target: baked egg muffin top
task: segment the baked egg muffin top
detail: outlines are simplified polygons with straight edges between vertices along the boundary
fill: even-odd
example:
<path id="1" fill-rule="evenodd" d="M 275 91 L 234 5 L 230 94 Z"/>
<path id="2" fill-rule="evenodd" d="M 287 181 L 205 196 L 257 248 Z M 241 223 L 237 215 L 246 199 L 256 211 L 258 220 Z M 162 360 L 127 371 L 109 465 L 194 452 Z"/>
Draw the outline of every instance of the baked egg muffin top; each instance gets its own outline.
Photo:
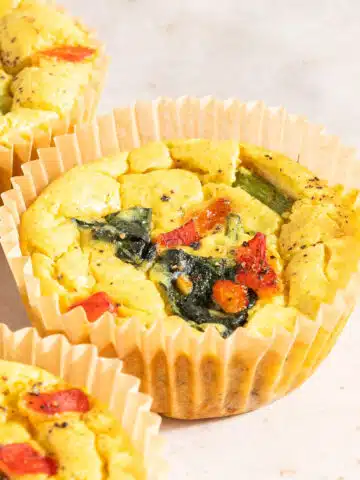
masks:
<path id="1" fill-rule="evenodd" d="M 45 127 L 51 120 L 56 120 L 71 112 L 78 98 L 89 84 L 94 81 L 99 74 L 94 67 L 100 53 L 91 35 L 80 23 L 58 8 L 45 2 L 28 0 L 9 2 L 5 0 L 0 7 L 0 144 L 5 145 L 11 144 L 13 137 L 26 136 L 35 128 Z"/>
<path id="2" fill-rule="evenodd" d="M 274 327 L 280 325 L 291 331 L 299 314 L 315 319 L 321 303 L 332 301 L 338 289 L 345 287 L 358 263 L 360 233 L 356 191 L 345 192 L 342 186 L 330 186 L 303 166 L 279 153 L 229 140 L 223 141 L 192 139 L 150 143 L 128 153 L 122 153 L 71 169 L 49 185 L 21 217 L 20 240 L 23 254 L 31 256 L 34 274 L 40 280 L 42 295 L 58 294 L 63 313 L 79 305 L 84 308 L 89 322 L 96 321 L 106 310 L 114 314 L 114 321 L 120 324 L 131 318 L 138 318 L 147 328 L 161 317 L 170 332 L 187 322 L 198 334 L 213 324 L 225 338 L 240 326 L 264 335 L 270 335 Z"/>
<path id="3" fill-rule="evenodd" d="M 0 360 L 0 478 L 6 480 L 44 480 L 48 478 L 59 480 L 73 479 L 82 480 L 125 480 L 146 479 L 141 456 L 134 449 L 118 421 L 94 399 L 80 389 L 71 387 L 58 378 L 36 367 Z"/>

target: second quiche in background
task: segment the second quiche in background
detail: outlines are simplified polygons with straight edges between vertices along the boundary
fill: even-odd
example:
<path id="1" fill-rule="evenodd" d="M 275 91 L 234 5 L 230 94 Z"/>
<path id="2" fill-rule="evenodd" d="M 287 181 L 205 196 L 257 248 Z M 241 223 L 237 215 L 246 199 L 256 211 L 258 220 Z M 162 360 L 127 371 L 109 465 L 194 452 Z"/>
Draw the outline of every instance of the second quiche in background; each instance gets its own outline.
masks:
<path id="1" fill-rule="evenodd" d="M 33 0 L 20 2 L 14 8 L 4 5 L 0 15 L 0 147 L 0 190 L 8 188 L 11 174 L 20 174 L 20 164 L 31 158 L 31 150 L 25 154 L 23 149 L 15 149 L 14 156 L 9 159 L 9 150 L 12 146 L 36 141 L 36 137 L 50 129 L 66 131 L 74 122 L 92 118 L 102 85 L 105 68 L 103 49 L 92 33 L 78 21 L 56 6 Z M 81 101 L 90 89 L 94 97 L 88 111 L 82 110 Z"/>

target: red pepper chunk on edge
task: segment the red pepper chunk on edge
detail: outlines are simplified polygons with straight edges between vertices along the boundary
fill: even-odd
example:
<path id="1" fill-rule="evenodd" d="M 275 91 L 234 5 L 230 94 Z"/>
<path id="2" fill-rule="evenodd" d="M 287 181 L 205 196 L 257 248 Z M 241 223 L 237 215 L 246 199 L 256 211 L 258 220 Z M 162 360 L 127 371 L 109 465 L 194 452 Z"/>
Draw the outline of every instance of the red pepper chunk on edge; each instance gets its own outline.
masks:
<path id="1" fill-rule="evenodd" d="M 263 270 L 258 271 L 250 270 L 246 271 L 246 270 L 239 269 L 236 275 L 235 279 L 239 284 L 244 285 L 253 290 L 262 298 L 272 296 L 279 290 L 279 286 L 278 279 L 276 272 L 269 266 L 263 268 Z"/>
<path id="2" fill-rule="evenodd" d="M 180 227 L 173 230 L 159 235 L 157 242 L 162 246 L 170 248 L 182 245 L 187 246 L 197 242 L 218 225 L 223 225 L 231 209 L 230 201 L 224 198 L 220 198 L 211 203 L 207 208 L 197 214 L 195 214 L 193 218 Z"/>
<path id="3" fill-rule="evenodd" d="M 257 232 L 253 238 L 237 249 L 237 253 L 236 257 L 237 263 L 241 264 L 243 262 L 258 266 L 262 263 L 266 263 L 266 236 L 262 233 Z"/>
<path id="4" fill-rule="evenodd" d="M 75 63 L 78 63 L 94 55 L 96 51 L 94 48 L 81 46 L 69 46 L 63 45 L 65 46 L 60 46 L 45 50 L 40 52 L 40 54 L 45 56 L 57 58 L 57 59 Z"/>
<path id="5" fill-rule="evenodd" d="M 36 474 L 44 474 L 50 476 L 57 475 L 58 467 L 56 462 L 53 458 L 44 456 L 35 450 L 30 444 L 24 443 L 14 443 L 0 446 L 0 471 L 9 476 L 22 476 Z"/>
<path id="6" fill-rule="evenodd" d="M 85 413 L 90 410 L 90 403 L 87 395 L 81 389 L 69 389 L 60 391 L 36 394 L 28 394 L 24 397 L 28 408 L 36 412 L 46 415 L 53 415 L 68 412 L 74 412 Z"/>
<path id="7" fill-rule="evenodd" d="M 97 292 L 86 299 L 82 301 L 77 302 L 70 307 L 69 310 L 73 309 L 80 306 L 84 308 L 87 318 L 89 322 L 94 322 L 102 315 L 106 312 L 115 313 L 117 308 L 108 295 L 104 292 Z"/>
<path id="8" fill-rule="evenodd" d="M 187 246 L 199 241 L 200 237 L 196 229 L 194 220 L 191 220 L 178 228 L 166 233 L 160 234 L 157 241 L 161 246 L 169 247 L 169 248 L 181 245 Z"/>
<path id="9" fill-rule="evenodd" d="M 237 250 L 237 254 L 236 259 L 239 266 L 235 279 L 237 283 L 245 285 L 249 288 L 253 289 L 260 297 L 264 297 L 274 295 L 278 289 L 279 286 L 278 277 L 275 271 L 268 263 L 266 256 L 266 236 L 261 233 L 256 233 L 256 235 L 248 242 Z"/>
<path id="10" fill-rule="evenodd" d="M 218 225 L 223 225 L 227 217 L 231 210 L 231 204 L 229 200 L 224 198 L 219 198 L 213 202 L 205 209 L 196 215 L 194 219 L 197 231 L 201 237 L 205 236 L 208 232 L 212 230 Z"/>
<path id="11" fill-rule="evenodd" d="M 248 298 L 247 289 L 244 285 L 238 284 L 230 280 L 219 280 L 214 283 L 212 294 L 214 301 L 221 307 L 224 312 L 229 313 L 237 313 L 239 312 L 248 306 Z"/>

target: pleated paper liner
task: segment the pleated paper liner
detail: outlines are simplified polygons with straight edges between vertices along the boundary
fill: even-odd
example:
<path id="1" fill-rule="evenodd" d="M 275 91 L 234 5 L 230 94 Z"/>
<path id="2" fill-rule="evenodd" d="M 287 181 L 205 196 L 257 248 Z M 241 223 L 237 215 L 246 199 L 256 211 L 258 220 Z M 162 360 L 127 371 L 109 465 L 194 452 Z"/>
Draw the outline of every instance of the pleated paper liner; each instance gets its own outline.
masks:
<path id="1" fill-rule="evenodd" d="M 342 146 L 336 137 L 327 136 L 320 127 L 308 123 L 305 119 L 289 114 L 282 108 L 266 108 L 262 102 L 246 104 L 236 100 L 222 102 L 209 97 L 201 99 L 184 97 L 176 100 L 162 98 L 150 103 L 137 102 L 133 105 L 115 110 L 112 114 L 99 117 L 92 124 L 77 126 L 74 133 L 55 138 L 55 148 L 39 149 L 39 159 L 23 166 L 24 175 L 12 179 L 13 189 L 2 196 L 5 206 L 0 209 L 0 233 L 2 245 L 33 323 L 44 336 L 58 331 L 65 333 L 72 343 L 90 342 L 97 346 L 102 356 L 122 358 L 125 371 L 141 378 L 141 390 L 154 398 L 153 410 L 169 416 L 188 419 L 225 416 L 245 412 L 266 404 L 284 395 L 302 383 L 317 367 L 330 351 L 353 309 L 360 286 L 360 265 L 345 289 L 338 292 L 332 304 L 322 305 L 315 321 L 299 314 L 293 333 L 280 328 L 274 331 L 271 337 L 252 334 L 245 328 L 239 328 L 225 341 L 212 327 L 200 336 L 184 322 L 183 327 L 171 334 L 166 332 L 162 321 L 158 319 L 148 331 L 136 320 L 130 320 L 122 326 L 116 326 L 112 315 L 106 314 L 95 323 L 89 323 L 83 310 L 79 308 L 64 314 L 60 313 L 57 295 L 46 297 L 41 295 L 39 281 L 33 275 L 31 260 L 21 255 L 18 230 L 21 215 L 48 183 L 73 166 L 137 147 L 152 140 L 182 138 L 235 139 L 279 151 L 304 164 L 321 177 L 332 183 L 341 183 L 347 188 L 360 187 L 360 163 L 356 158 L 354 150 Z"/>
<path id="2" fill-rule="evenodd" d="M 41 338 L 34 328 L 25 328 L 13 333 L 5 324 L 0 324 L 0 359 L 12 361 L 35 366 L 43 369 L 59 377 L 71 385 L 83 388 L 111 411 L 120 422 L 136 450 L 143 456 L 147 479 L 152 480 L 163 478 L 166 471 L 166 465 L 161 456 L 162 439 L 158 436 L 161 418 L 150 411 L 152 401 L 150 397 L 139 392 L 139 380 L 123 372 L 122 362 L 117 359 L 110 359 L 100 358 L 96 348 L 91 345 L 71 345 L 63 335 L 53 335 L 46 338 Z"/>
<path id="3" fill-rule="evenodd" d="M 24 135 L 18 135 L 14 134 L 8 141 L 7 145 L 0 145 L 0 193 L 5 191 L 11 188 L 11 177 L 22 173 L 22 165 L 38 157 L 36 149 L 50 147 L 52 144 L 53 137 L 73 131 L 74 125 L 89 122 L 94 118 L 104 85 L 109 60 L 105 53 L 104 45 L 98 40 L 94 31 L 86 28 L 89 33 L 91 40 L 91 45 L 98 49 L 98 55 L 93 64 L 93 71 L 92 78 L 81 94 L 77 99 L 72 109 L 62 118 L 51 121 L 46 125 L 40 128 L 34 128 L 31 133 Z M 79 24 L 82 24 L 81 20 L 76 19 Z M 57 8 L 64 10 L 61 6 Z"/>

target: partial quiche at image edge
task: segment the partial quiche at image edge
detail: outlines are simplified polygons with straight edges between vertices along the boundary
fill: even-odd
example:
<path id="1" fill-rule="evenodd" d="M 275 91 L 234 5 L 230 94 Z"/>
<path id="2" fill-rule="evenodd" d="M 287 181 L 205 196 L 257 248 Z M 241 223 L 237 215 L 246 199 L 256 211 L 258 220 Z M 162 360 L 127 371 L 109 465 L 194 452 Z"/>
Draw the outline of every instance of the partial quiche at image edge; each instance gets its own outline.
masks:
<path id="1" fill-rule="evenodd" d="M 75 123 L 88 121 L 93 118 L 103 85 L 107 64 L 103 46 L 99 42 L 94 34 L 80 23 L 77 19 L 72 18 L 61 8 L 47 2 L 25 0 L 12 3 L 12 7 L 5 2 L 0 9 L 0 192 L 10 188 L 10 177 L 21 173 L 21 165 L 34 157 L 37 148 L 50 146 L 53 135 L 69 132 Z"/>
<path id="2" fill-rule="evenodd" d="M 69 138 L 65 152 L 81 152 L 69 160 L 69 170 L 55 179 L 37 195 L 25 199 L 26 210 L 20 213 L 19 235 L 22 255 L 31 259 L 31 270 L 27 269 L 25 287 L 33 321 L 45 335 L 55 330 L 64 331 L 72 342 L 89 341 L 97 345 L 105 355 L 123 358 L 126 370 L 142 379 L 142 389 L 153 396 L 155 411 L 179 418 L 199 418 L 229 415 L 254 409 L 283 395 L 304 381 L 327 354 L 351 311 L 355 300 L 353 293 L 358 274 L 360 233 L 357 190 L 346 190 L 340 185 L 330 185 L 306 167 L 277 152 L 234 140 L 186 139 L 154 141 L 126 153 L 106 152 L 77 167 L 85 151 L 81 134 Z M 26 178 L 36 186 L 36 175 Z"/>
<path id="3" fill-rule="evenodd" d="M 100 480 L 104 478 L 120 480 L 153 480 L 162 478 L 165 466 L 159 452 L 160 440 L 158 434 L 161 418 L 150 412 L 151 398 L 138 393 L 138 379 L 123 374 L 121 362 L 108 359 L 102 359 L 97 355 L 95 347 L 88 345 L 71 346 L 61 334 L 41 339 L 32 327 L 12 333 L 4 323 L 0 325 L 0 476 L 6 480 L 22 478 L 31 479 L 67 479 Z"/>

